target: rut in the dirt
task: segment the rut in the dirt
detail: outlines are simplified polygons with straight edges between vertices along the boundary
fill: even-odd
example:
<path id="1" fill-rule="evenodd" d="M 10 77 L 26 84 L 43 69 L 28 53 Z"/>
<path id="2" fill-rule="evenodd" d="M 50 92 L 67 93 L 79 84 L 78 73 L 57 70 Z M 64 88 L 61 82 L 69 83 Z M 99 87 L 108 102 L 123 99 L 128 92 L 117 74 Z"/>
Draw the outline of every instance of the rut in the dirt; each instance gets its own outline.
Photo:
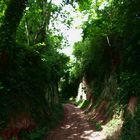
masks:
<path id="1" fill-rule="evenodd" d="M 103 138 L 98 132 L 94 132 L 93 128 L 88 122 L 84 113 L 78 108 L 71 104 L 65 104 L 64 107 L 65 113 L 65 117 L 63 123 L 59 126 L 50 132 L 46 138 L 44 140 L 76 140 L 103 140 Z"/>

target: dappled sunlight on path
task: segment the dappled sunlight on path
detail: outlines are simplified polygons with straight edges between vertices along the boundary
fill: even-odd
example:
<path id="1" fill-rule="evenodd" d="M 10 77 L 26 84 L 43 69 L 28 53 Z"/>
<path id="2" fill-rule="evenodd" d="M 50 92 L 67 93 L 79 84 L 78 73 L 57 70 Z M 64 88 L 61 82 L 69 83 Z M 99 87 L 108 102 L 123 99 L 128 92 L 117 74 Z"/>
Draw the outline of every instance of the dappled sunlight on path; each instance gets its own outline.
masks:
<path id="1" fill-rule="evenodd" d="M 64 105 L 65 117 L 63 123 L 59 126 L 51 131 L 48 136 L 43 140 L 103 140 L 104 138 L 104 136 L 99 133 L 101 132 L 95 132 L 93 126 L 92 126 L 88 123 L 87 118 L 83 112 L 78 108 L 71 104 L 66 104 Z"/>

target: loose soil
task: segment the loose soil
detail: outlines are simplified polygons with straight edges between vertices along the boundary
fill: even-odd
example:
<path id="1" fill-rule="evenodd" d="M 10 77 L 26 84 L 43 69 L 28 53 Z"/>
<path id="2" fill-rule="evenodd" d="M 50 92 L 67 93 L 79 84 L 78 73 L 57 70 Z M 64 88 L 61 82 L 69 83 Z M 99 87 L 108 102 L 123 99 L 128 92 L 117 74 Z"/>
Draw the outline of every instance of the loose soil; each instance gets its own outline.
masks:
<path id="1" fill-rule="evenodd" d="M 43 140 L 104 140 L 104 136 L 100 133 L 102 132 L 96 132 L 94 126 L 88 123 L 87 117 L 86 116 L 83 111 L 71 104 L 65 104 L 64 107 L 64 119 L 62 123 L 56 128 L 49 132 L 48 136 Z"/>

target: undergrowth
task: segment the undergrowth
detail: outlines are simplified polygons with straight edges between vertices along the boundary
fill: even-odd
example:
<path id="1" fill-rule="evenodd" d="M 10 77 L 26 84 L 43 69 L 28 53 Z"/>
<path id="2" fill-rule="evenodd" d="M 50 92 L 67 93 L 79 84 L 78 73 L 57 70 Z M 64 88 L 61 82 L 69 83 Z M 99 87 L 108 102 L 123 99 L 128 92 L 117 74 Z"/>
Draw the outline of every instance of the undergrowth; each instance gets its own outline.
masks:
<path id="1" fill-rule="evenodd" d="M 140 124 L 140 104 L 139 99 L 140 99 L 139 97 L 137 105 L 137 109 L 134 117 L 133 118 L 130 114 L 126 113 L 124 121 L 124 125 L 123 125 L 121 134 L 119 140 L 139 140 L 140 138 L 140 130 L 139 132 Z"/>
<path id="2" fill-rule="evenodd" d="M 102 129 L 102 125 L 97 121 L 93 120 L 89 120 L 89 123 L 94 126 L 96 131 L 101 131 Z"/>
<path id="3" fill-rule="evenodd" d="M 20 140 L 40 140 L 44 138 L 46 135 L 47 137 L 47 135 L 50 130 L 51 129 L 61 122 L 63 118 L 64 111 L 62 106 L 58 105 L 59 106 L 54 106 L 52 110 L 53 110 L 49 117 L 45 119 L 47 120 L 44 120 L 44 124 L 43 125 L 38 127 L 30 132 L 31 133 L 25 132 L 26 131 L 20 133 L 20 137 L 19 135 Z"/>

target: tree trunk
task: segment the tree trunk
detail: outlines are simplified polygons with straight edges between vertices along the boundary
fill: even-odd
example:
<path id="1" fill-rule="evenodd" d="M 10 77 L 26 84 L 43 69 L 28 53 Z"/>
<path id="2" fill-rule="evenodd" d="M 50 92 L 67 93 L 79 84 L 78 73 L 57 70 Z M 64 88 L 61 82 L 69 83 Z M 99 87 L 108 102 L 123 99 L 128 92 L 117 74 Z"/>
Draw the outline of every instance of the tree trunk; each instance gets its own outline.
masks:
<path id="1" fill-rule="evenodd" d="M 27 0 L 10 0 L 10 1 L 7 6 L 7 8 L 5 12 L 5 16 L 4 17 L 3 22 L 0 28 L 0 61 L 1 59 L 0 66 L 0 72 L 5 71 L 10 63 L 11 62 L 9 62 L 12 57 L 13 53 L 13 49 L 12 49 L 15 45 L 16 37 L 16 33 L 17 27 L 18 27 L 24 11 L 26 7 Z"/>

